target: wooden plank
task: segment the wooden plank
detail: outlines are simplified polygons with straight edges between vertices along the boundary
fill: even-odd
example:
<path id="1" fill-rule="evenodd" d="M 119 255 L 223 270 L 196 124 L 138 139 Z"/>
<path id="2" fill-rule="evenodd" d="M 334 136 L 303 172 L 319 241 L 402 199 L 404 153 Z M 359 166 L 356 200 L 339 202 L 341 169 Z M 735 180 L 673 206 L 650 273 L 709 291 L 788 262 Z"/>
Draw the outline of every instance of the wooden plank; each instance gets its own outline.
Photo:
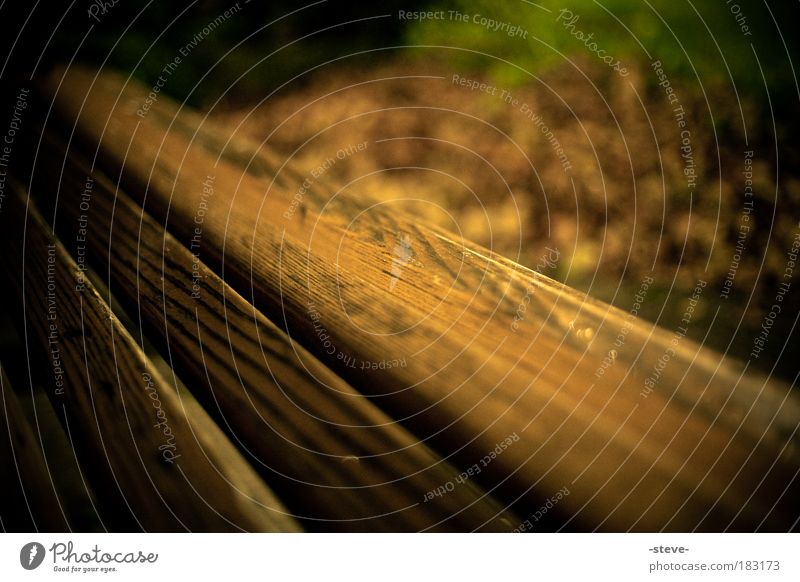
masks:
<path id="1" fill-rule="evenodd" d="M 35 531 L 69 531 L 66 514 L 42 454 L 41 448 L 6 375 L 4 368 L 0 364 L 0 466 L 4 467 L 2 494 L 0 501 L 0 531 L 12 532 Z"/>
<path id="2" fill-rule="evenodd" d="M 661 530 L 788 529 L 799 515 L 791 500 L 797 494 L 799 404 L 789 386 L 741 371 L 741 367 L 685 338 L 652 326 L 448 234 L 371 202 L 369 196 L 334 191 L 320 181 L 297 198 L 302 181 L 269 154 L 257 151 L 219 128 L 197 131 L 197 118 L 176 115 L 178 107 L 161 96 L 144 120 L 135 114 L 148 91 L 112 75 L 74 69 L 54 73 L 46 87 L 63 119 L 96 148 L 112 176 L 120 173 L 133 193 L 146 193 L 146 205 L 186 245 L 191 241 L 197 216 L 202 213 L 202 253 L 211 265 L 273 320 L 285 321 L 289 332 L 361 390 L 380 398 L 380 405 L 467 467 L 512 432 L 521 440 L 498 457 L 479 476 L 487 486 L 502 482 L 509 497 L 532 509 L 566 485 L 571 492 L 559 505 L 571 523 L 587 528 Z M 352 370 L 335 356 L 377 363 L 405 358 L 409 365 L 383 370 Z M 628 337 L 600 378 L 596 374 L 623 326 Z M 666 353 L 669 361 L 649 393 L 647 382 Z M 321 325 L 330 337 L 330 346 L 318 338 Z M 331 345 L 335 354 L 324 359 Z"/>
<path id="3" fill-rule="evenodd" d="M 64 241 L 75 241 L 83 224 L 88 232 L 84 244 L 77 243 L 97 261 L 99 271 L 110 273 L 111 291 L 159 340 L 173 367 L 193 391 L 204 393 L 208 406 L 219 411 L 221 421 L 270 477 L 269 482 L 310 528 L 326 530 L 407 531 L 433 530 L 454 531 L 509 531 L 520 521 L 469 481 L 438 497 L 427 494 L 456 480 L 461 474 L 282 332 L 146 214 L 98 171 L 92 171 L 74 151 L 60 176 L 57 171 L 39 174 L 33 189 L 46 192 L 60 184 L 57 222 L 62 228 Z M 63 160 L 65 151 L 54 142 L 38 150 L 46 159 Z M 92 188 L 87 192 L 87 176 Z"/>
<path id="4" fill-rule="evenodd" d="M 74 445 L 84 473 L 92 483 L 102 509 L 103 524 L 117 530 L 176 531 L 298 531 L 297 524 L 249 466 L 225 441 L 223 433 L 195 423 L 172 387 L 164 381 L 49 230 L 34 208 L 28 205 L 16 185 L 12 186 L 15 195 L 7 195 L 0 221 L 8 246 L 0 259 L 7 280 L 20 298 L 20 307 L 26 318 L 25 336 L 38 363 L 50 372 L 49 394 Z"/>

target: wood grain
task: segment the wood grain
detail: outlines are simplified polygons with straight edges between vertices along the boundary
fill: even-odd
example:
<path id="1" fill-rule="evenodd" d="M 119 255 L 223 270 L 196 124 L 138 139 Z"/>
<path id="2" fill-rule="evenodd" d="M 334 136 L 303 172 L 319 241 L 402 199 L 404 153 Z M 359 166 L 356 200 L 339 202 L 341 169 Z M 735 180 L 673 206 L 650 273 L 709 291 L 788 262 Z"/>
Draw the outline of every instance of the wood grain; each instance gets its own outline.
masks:
<path id="1" fill-rule="evenodd" d="M 171 385 L 162 379 L 122 325 L 51 233 L 37 212 L 15 186 L 14 196 L 6 196 L 0 222 L 8 244 L 0 260 L 6 280 L 18 294 L 18 304 L 27 321 L 24 332 L 32 358 L 49 378 L 48 393 L 74 446 L 84 474 L 91 482 L 100 504 L 103 523 L 114 530 L 181 531 L 298 531 L 298 526 L 261 480 L 231 447 L 224 445 L 225 437 L 214 425 L 198 424 L 188 416 L 191 406 L 181 400 Z"/>
<path id="2" fill-rule="evenodd" d="M 35 182 L 37 190 L 49 190 L 48 181 L 60 184 L 58 221 L 66 241 L 76 241 L 82 219 L 89 229 L 85 246 L 101 272 L 109 273 L 111 290 L 151 333 L 181 377 L 218 415 L 219 420 L 250 455 L 282 497 L 310 529 L 356 531 L 484 530 L 510 531 L 519 520 L 469 481 L 439 497 L 427 494 L 457 479 L 461 474 L 281 331 L 202 263 L 201 259 L 167 233 L 98 171 L 93 171 L 73 151 L 61 175 L 56 172 L 41 173 Z M 64 149 L 54 142 L 40 151 L 47 159 L 64 160 Z M 88 205 L 80 206 L 88 175 L 93 183 Z"/>
<path id="3" fill-rule="evenodd" d="M 426 226 L 361 193 L 341 192 L 320 182 L 297 199 L 302 180 L 276 156 L 194 115 L 184 113 L 162 96 L 144 119 L 135 115 L 148 90 L 112 75 L 74 69 L 53 74 L 46 89 L 62 119 L 77 132 L 112 175 L 120 175 L 127 188 L 185 244 L 190 242 L 198 212 L 202 211 L 202 257 L 243 295 L 329 365 L 447 456 L 454 453 L 463 467 L 476 463 L 512 432 L 522 438 L 491 462 L 479 477 L 487 487 L 502 483 L 503 494 L 531 510 L 566 485 L 572 493 L 559 504 L 568 522 L 593 530 L 786 530 L 794 524 L 799 510 L 789 501 L 797 495 L 799 402 L 788 386 L 744 371 L 742 367 L 682 337 L 674 344 L 675 332 L 656 328 L 454 236 Z M 343 364 L 338 354 L 377 364 L 405 358 L 408 367 L 359 371 Z M 595 375 L 623 326 L 628 338 L 601 377 Z M 644 388 L 660 358 L 669 353 L 669 361 L 650 393 Z M 322 325 L 335 349 L 319 339 Z M 212 194 L 202 190 L 211 177 Z"/>
<path id="4" fill-rule="evenodd" d="M 0 366 L 0 466 L 5 467 L 2 488 L 3 494 L 0 500 L 0 530 L 8 532 L 41 531 L 69 531 L 66 511 L 63 507 L 48 467 L 45 462 L 40 445 L 2 366 Z"/>

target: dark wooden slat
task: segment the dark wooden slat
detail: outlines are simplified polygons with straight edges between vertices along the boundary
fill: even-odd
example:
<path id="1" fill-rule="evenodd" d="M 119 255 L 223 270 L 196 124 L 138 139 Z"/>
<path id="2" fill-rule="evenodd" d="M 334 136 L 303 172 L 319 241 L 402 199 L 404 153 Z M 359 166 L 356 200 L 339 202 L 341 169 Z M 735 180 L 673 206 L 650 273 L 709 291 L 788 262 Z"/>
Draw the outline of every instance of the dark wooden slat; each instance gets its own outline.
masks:
<path id="1" fill-rule="evenodd" d="M 222 433 L 187 417 L 187 406 L 157 372 L 88 281 L 84 281 L 76 264 L 50 233 L 39 215 L 14 185 L 14 195 L 6 197 L 0 221 L 8 245 L 0 258 L 3 271 L 20 298 L 27 321 L 25 333 L 30 349 L 51 379 L 48 393 L 73 442 L 84 473 L 90 479 L 102 507 L 102 521 L 113 529 L 158 531 L 207 530 L 297 531 L 298 526 L 260 479 L 228 443 Z M 83 291 L 76 291 L 82 281 Z"/>
<path id="2" fill-rule="evenodd" d="M 98 262 L 100 271 L 110 273 L 112 292 L 140 317 L 168 351 L 171 362 L 192 389 L 204 393 L 206 403 L 220 411 L 222 421 L 249 452 L 274 473 L 269 480 L 285 500 L 291 498 L 299 516 L 308 518 L 310 527 L 323 530 L 414 531 L 434 529 L 456 531 L 489 530 L 510 531 L 519 521 L 469 481 L 440 496 L 425 495 L 456 479 L 461 473 L 444 461 L 277 328 L 169 234 L 98 172 L 92 172 L 73 152 L 62 175 L 55 171 L 41 174 L 35 188 L 46 191 L 60 183 L 57 223 L 63 227 L 65 241 L 75 241 L 79 225 L 87 225 L 85 248 Z M 52 160 L 64 160 L 64 151 L 54 144 L 39 153 Z M 87 176 L 92 176 L 92 190 L 82 206 Z"/>
<path id="3" fill-rule="evenodd" d="M 65 512 L 53 483 L 39 444 L 6 375 L 5 371 L 0 365 L 0 466 L 4 467 L 2 491 L 0 502 L 0 531 L 69 531 Z"/>
<path id="4" fill-rule="evenodd" d="M 531 508 L 566 485 L 572 492 L 558 506 L 585 527 L 616 530 L 789 529 L 797 517 L 798 422 L 800 405 L 788 386 L 743 372 L 740 366 L 684 338 L 673 346 L 674 334 L 638 320 L 629 321 L 624 313 L 434 228 L 372 204 L 370 197 L 327 191 L 320 180 L 289 213 L 301 183 L 267 153 L 247 153 L 251 146 L 234 136 L 224 152 L 213 151 L 228 140 L 220 127 L 191 132 L 198 119 L 183 114 L 173 127 L 177 106 L 162 97 L 144 120 L 134 113 L 148 91 L 114 76 L 76 69 L 53 75 L 47 88 L 63 118 L 99 149 L 100 157 L 114 176 L 121 171 L 133 194 L 147 193 L 147 208 L 163 220 L 169 214 L 169 230 L 188 245 L 199 209 L 203 208 L 203 252 L 210 264 L 275 320 L 286 320 L 290 333 L 323 359 L 327 348 L 317 335 L 312 314 L 318 314 L 338 353 L 370 362 L 406 358 L 409 366 L 368 372 L 350 370 L 335 359 L 325 360 L 361 390 L 379 396 L 382 405 L 444 451 L 456 451 L 465 466 L 482 457 L 509 433 L 517 432 L 522 439 L 491 463 L 481 476 L 489 485 L 504 479 L 510 499 L 522 496 Z M 601 378 L 595 375 L 621 326 L 630 326 L 626 342 Z M 644 394 L 645 383 L 658 361 L 672 347 L 670 361 L 654 391 Z M 213 176 L 213 196 L 203 192 L 205 176 Z M 251 170 L 243 160 L 258 160 Z M 524 304 L 522 320 L 513 325 Z"/>

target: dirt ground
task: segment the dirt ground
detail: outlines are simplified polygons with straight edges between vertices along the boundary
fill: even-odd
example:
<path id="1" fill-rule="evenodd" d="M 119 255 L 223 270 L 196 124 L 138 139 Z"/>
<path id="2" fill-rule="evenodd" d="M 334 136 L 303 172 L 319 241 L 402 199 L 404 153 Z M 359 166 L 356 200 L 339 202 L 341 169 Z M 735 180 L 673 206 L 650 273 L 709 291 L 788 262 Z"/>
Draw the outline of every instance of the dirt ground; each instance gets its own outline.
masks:
<path id="1" fill-rule="evenodd" d="M 420 217 L 536 269 L 549 248 L 559 250 L 559 264 L 543 273 L 628 310 L 643 278 L 651 274 L 657 282 L 639 314 L 674 330 L 698 281 L 707 281 L 688 334 L 718 350 L 746 359 L 787 265 L 787 254 L 798 231 L 800 184 L 791 153 L 775 147 L 773 130 L 750 102 L 739 103 L 730 88 L 670 84 L 676 97 L 670 102 L 653 69 L 642 67 L 623 77 L 595 62 L 579 60 L 575 69 L 559 69 L 520 86 L 501 86 L 479 73 L 449 68 L 442 63 L 413 60 L 324 73 L 280 91 L 252 107 L 214 113 L 215 117 L 288 157 L 303 175 L 337 184 Z M 793 323 L 794 314 L 777 319 L 772 344 L 753 365 L 769 370 L 785 343 Z M 788 377 L 792 370 L 780 364 L 778 372 Z M 800 305 L 794 293 L 786 304 Z M 752 179 L 752 197 L 744 194 Z"/>

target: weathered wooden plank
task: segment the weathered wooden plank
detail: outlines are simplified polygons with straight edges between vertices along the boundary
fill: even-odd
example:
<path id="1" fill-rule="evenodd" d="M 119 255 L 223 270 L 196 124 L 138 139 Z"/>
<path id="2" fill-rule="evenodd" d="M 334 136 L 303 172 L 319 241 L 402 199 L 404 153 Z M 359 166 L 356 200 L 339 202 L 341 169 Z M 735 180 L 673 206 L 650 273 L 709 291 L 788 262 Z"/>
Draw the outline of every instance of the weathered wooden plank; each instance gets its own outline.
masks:
<path id="1" fill-rule="evenodd" d="M 0 259 L 8 283 L 17 293 L 27 322 L 25 333 L 31 351 L 50 375 L 49 394 L 75 447 L 84 473 L 90 479 L 102 508 L 103 523 L 115 529 L 159 531 L 212 530 L 296 531 L 299 527 L 265 485 L 230 445 L 224 446 L 225 435 L 189 418 L 186 405 L 167 382 L 163 380 L 60 244 L 53 238 L 40 216 L 15 187 L 15 195 L 6 197 L 0 221 L 8 245 Z"/>
<path id="2" fill-rule="evenodd" d="M 0 365 L 0 466 L 4 467 L 2 490 L 0 501 L 0 531 L 67 531 L 69 527 L 66 514 L 42 454 L 41 448 L 4 371 Z"/>
<path id="3" fill-rule="evenodd" d="M 162 96 L 144 120 L 135 114 L 147 91 L 113 76 L 73 69 L 53 75 L 47 88 L 63 118 L 96 147 L 113 176 L 120 172 L 133 193 L 147 192 L 147 208 L 168 222 L 169 230 L 188 245 L 202 213 L 202 254 L 225 278 L 321 358 L 334 347 L 328 362 L 360 389 L 379 397 L 380 404 L 446 453 L 455 452 L 467 467 L 512 432 L 521 440 L 494 460 L 480 476 L 488 485 L 504 480 L 509 498 L 522 497 L 530 508 L 566 485 L 571 493 L 558 506 L 584 527 L 616 530 L 787 529 L 799 515 L 791 500 L 797 493 L 799 402 L 788 386 L 740 371 L 740 367 L 688 340 L 647 324 L 479 248 L 371 202 L 370 197 L 327 189 L 320 181 L 300 195 L 301 179 L 265 153 L 253 151 L 247 164 L 249 145 L 217 128 L 191 132 L 198 119 L 183 115 L 172 125 L 177 107 Z M 408 366 L 382 370 L 354 370 L 344 363 L 350 358 L 376 363 L 406 358 Z M 670 359 L 653 386 L 646 384 L 664 354 Z M 613 348 L 613 340 L 624 326 L 628 333 L 624 345 Z M 612 348 L 615 363 L 596 375 Z M 332 339 L 320 342 L 321 326 Z"/>
<path id="4" fill-rule="evenodd" d="M 98 270 L 110 273 L 111 291 L 152 331 L 181 377 L 195 391 L 203 393 L 208 406 L 218 410 L 223 423 L 270 476 L 270 483 L 299 516 L 307 519 L 309 528 L 328 530 L 406 531 L 433 530 L 465 531 L 484 530 L 510 531 L 518 521 L 470 481 L 436 498 L 426 494 L 454 480 L 461 474 L 281 331 L 202 263 L 201 259 L 167 233 L 98 171 L 92 171 L 73 151 L 61 175 L 57 171 L 39 173 L 33 189 L 48 192 L 60 185 L 57 223 L 62 227 L 64 244 L 87 251 L 98 263 Z M 40 150 L 40 157 L 64 161 L 65 151 L 53 142 Z M 85 242 L 69 245 L 80 236 Z"/>

